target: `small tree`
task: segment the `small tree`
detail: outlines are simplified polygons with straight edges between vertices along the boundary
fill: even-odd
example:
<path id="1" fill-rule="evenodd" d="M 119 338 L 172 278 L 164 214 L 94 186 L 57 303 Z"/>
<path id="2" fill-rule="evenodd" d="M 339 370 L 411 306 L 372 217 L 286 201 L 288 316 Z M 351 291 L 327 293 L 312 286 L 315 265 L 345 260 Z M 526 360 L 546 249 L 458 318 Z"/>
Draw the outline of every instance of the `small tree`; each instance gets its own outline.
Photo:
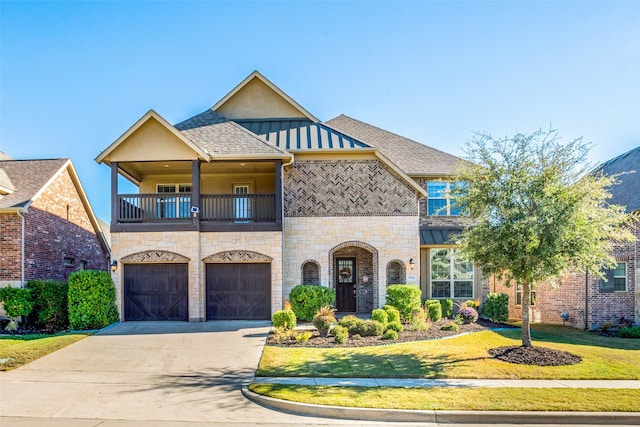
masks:
<path id="1" fill-rule="evenodd" d="M 497 139 L 485 134 L 479 134 L 468 143 L 466 152 L 471 163 L 462 166 L 455 180 L 468 183 L 468 187 L 454 189 L 453 196 L 457 204 L 471 215 L 474 226 L 463 230 L 460 245 L 463 253 L 470 258 L 487 274 L 494 274 L 508 283 L 516 282 L 522 285 L 522 346 L 532 346 L 531 340 L 529 311 L 532 287 L 543 281 L 555 281 L 576 268 L 600 276 L 603 268 L 613 266 L 615 261 L 610 253 L 617 242 L 633 241 L 633 234 L 624 226 L 628 220 L 623 207 L 605 203 L 610 196 L 607 188 L 616 183 L 616 178 L 588 173 L 586 159 L 590 146 L 577 139 L 562 145 L 555 130 L 540 131 Z"/>

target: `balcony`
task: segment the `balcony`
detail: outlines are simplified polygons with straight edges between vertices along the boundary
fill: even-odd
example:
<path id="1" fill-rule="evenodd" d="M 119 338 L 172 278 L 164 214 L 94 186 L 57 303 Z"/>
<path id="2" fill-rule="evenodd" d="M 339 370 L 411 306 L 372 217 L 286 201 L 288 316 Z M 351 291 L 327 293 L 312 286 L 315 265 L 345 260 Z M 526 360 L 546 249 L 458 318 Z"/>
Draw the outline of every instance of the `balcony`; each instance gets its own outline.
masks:
<path id="1" fill-rule="evenodd" d="M 262 231 L 281 230 L 281 222 L 276 207 L 276 194 L 201 194 L 199 203 L 192 200 L 192 193 L 181 192 L 177 193 L 126 194 L 117 194 L 117 215 L 112 223 L 112 231 L 178 231 L 182 230 L 219 231 Z M 198 206 L 197 213 L 191 208 Z"/>

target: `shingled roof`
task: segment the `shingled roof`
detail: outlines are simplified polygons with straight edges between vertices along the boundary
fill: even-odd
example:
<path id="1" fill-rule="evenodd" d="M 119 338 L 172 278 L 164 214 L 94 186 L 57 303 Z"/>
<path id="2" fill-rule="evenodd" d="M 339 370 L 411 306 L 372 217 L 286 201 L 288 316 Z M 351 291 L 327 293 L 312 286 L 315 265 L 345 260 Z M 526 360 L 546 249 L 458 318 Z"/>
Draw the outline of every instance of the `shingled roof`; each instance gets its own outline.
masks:
<path id="1" fill-rule="evenodd" d="M 38 193 L 48 182 L 70 159 L 47 159 L 45 160 L 4 160 L 0 161 L 0 168 L 6 175 L 12 184 L 13 192 L 0 198 L 0 209 L 25 208 Z"/>
<path id="2" fill-rule="evenodd" d="M 413 176 L 446 176 L 455 174 L 459 164 L 463 159 L 417 142 L 344 115 L 341 115 L 324 123 L 333 128 L 364 142 L 376 148 L 407 174 Z"/>
<path id="3" fill-rule="evenodd" d="M 602 164 L 597 170 L 607 175 L 624 174 L 618 177 L 620 183 L 611 187 L 610 190 L 612 196 L 609 202 L 613 204 L 622 205 L 627 207 L 627 212 L 631 212 L 640 210 L 640 146 L 639 146 Z"/>

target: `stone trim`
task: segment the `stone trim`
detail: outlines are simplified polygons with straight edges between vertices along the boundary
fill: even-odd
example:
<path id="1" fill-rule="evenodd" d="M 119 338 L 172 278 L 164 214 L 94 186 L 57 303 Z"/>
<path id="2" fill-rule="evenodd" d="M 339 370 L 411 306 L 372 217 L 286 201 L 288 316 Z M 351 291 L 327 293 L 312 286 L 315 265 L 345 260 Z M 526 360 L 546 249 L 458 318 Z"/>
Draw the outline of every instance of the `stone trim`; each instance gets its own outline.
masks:
<path id="1" fill-rule="evenodd" d="M 284 217 L 366 216 L 417 216 L 419 211 L 417 191 L 408 183 L 395 174 L 392 170 L 378 160 L 306 160 L 296 162 L 284 173 Z"/>
<path id="2" fill-rule="evenodd" d="M 120 263 L 188 263 L 191 259 L 177 253 L 163 250 L 149 250 L 145 251 L 139 252 L 125 256 L 120 259 Z"/>
<path id="3" fill-rule="evenodd" d="M 273 258 L 257 252 L 246 250 L 232 250 L 230 251 L 225 251 L 216 253 L 203 258 L 203 263 L 272 263 Z"/>
<path id="4" fill-rule="evenodd" d="M 330 249 L 328 254 L 329 276 L 329 287 L 335 289 L 336 287 L 334 273 L 334 269 L 335 253 L 340 250 L 349 247 L 356 247 L 364 249 L 372 254 L 372 265 L 373 277 L 371 278 L 371 282 L 373 294 L 373 307 L 376 308 L 379 306 L 379 283 L 378 260 L 378 250 L 373 246 L 365 242 L 359 241 L 348 241 L 337 245 Z"/>

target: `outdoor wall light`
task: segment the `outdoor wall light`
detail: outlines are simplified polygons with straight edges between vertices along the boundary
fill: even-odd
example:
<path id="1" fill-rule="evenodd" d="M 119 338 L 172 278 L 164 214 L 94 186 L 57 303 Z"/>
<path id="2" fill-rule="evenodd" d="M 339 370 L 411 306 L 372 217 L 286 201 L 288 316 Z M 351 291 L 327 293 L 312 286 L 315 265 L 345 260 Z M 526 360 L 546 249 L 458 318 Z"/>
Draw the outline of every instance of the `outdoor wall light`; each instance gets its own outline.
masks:
<path id="1" fill-rule="evenodd" d="M 415 263 L 413 258 L 410 258 L 409 263 L 410 269 L 413 270 L 414 270 L 415 266 Z"/>
<path id="2" fill-rule="evenodd" d="M 115 260 L 111 263 L 110 268 L 111 266 L 111 271 L 115 273 L 118 267 L 118 264 L 116 260 Z"/>

